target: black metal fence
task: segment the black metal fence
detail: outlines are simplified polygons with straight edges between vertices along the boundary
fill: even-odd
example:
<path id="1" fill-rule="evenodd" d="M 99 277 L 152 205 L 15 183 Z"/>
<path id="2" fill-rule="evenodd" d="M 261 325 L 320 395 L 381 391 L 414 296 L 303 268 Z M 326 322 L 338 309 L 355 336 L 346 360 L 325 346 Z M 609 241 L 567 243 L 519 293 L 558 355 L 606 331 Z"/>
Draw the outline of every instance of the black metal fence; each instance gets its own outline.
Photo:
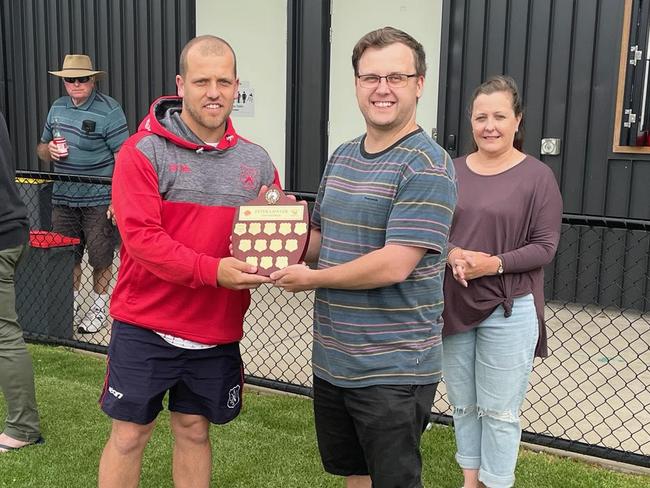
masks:
<path id="1" fill-rule="evenodd" d="M 650 261 L 650 222 L 565 215 L 560 245 L 555 261 L 546 271 L 547 319 L 551 357 L 536 362 L 529 390 L 522 414 L 523 439 L 530 442 L 643 466 L 650 467 Z M 75 326 L 73 289 L 74 247 L 52 235 L 51 208 L 52 181 L 110 184 L 108 179 L 21 172 L 19 183 L 30 212 L 32 235 L 32 249 L 17 271 L 17 305 L 28 339 L 105 353 L 110 334 L 110 317 L 94 332 L 81 331 Z M 242 350 L 249 383 L 311 396 L 311 322 L 313 295 L 307 292 L 290 294 L 269 286 L 264 286 L 253 292 L 251 307 L 247 315 Z M 81 260 L 81 284 L 77 297 L 82 315 L 94 306 L 92 270 L 85 253 Z M 443 383 L 433 408 L 435 421 L 450 424 L 449 409 Z M 119 256 L 115 253 L 111 289 L 119 267 Z M 313 195 L 298 195 L 309 200 Z"/>

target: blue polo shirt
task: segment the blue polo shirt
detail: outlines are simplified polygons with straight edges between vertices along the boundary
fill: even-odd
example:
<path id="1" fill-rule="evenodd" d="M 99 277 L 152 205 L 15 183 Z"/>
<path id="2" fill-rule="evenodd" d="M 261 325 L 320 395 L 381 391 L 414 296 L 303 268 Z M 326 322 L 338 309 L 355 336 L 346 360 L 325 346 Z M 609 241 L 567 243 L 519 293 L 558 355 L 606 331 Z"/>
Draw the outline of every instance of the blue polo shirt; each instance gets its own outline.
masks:
<path id="1" fill-rule="evenodd" d="M 390 244 L 422 248 L 428 250 L 405 281 L 389 286 L 363 290 L 350 290 L 321 288 L 316 291 L 314 310 L 313 372 L 317 376 L 339 387 L 364 387 L 380 384 L 427 384 L 439 381 L 441 374 L 442 352 L 441 339 L 443 300 L 442 290 L 448 236 L 457 197 L 454 167 L 448 154 L 420 129 L 406 136 L 384 151 L 371 155 L 363 149 L 364 136 L 339 146 L 327 163 L 312 216 L 312 225 L 321 231 L 321 246 L 318 267 L 322 269 L 346 263 Z"/>
<path id="2" fill-rule="evenodd" d="M 128 136 L 128 129 L 124 112 L 116 100 L 93 89 L 88 99 L 80 106 L 75 106 L 70 97 L 66 96 L 57 99 L 50 108 L 41 138 L 41 143 L 49 143 L 53 138 L 53 128 L 56 123 L 60 132 L 67 141 L 69 153 L 68 158 L 54 162 L 54 172 L 93 176 L 112 176 L 114 165 L 114 156 Z M 54 204 L 78 207 L 105 205 L 111 201 L 111 190 L 109 185 L 97 185 L 62 182 L 55 182 L 52 200 Z"/>

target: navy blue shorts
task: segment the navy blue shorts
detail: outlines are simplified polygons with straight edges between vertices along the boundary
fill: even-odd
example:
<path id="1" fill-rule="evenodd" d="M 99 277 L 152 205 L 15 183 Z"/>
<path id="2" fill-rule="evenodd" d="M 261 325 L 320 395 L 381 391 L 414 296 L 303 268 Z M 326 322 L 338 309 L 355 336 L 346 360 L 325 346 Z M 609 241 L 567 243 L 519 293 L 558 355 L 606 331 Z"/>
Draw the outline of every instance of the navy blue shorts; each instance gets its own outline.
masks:
<path id="1" fill-rule="evenodd" d="M 238 342 L 200 350 L 183 349 L 169 344 L 153 331 L 115 320 L 113 324 L 107 359 L 107 371 L 100 402 L 102 410 L 111 418 L 144 425 L 152 422 L 163 408 L 163 398 L 169 390 L 169 411 L 205 416 L 213 424 L 224 424 L 234 419 L 240 413 L 243 383 L 243 368 Z"/>

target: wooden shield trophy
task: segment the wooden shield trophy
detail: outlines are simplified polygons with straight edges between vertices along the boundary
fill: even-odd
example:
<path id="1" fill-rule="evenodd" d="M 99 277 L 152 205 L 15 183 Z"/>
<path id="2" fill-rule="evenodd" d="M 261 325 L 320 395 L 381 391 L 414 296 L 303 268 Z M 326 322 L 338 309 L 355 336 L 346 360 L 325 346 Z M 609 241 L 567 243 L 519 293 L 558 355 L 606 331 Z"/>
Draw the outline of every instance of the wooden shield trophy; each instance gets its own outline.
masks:
<path id="1" fill-rule="evenodd" d="M 236 212 L 233 224 L 232 237 L 233 257 L 258 267 L 258 274 L 268 276 L 273 272 L 299 262 L 304 258 L 309 238 L 309 218 L 307 206 L 290 199 L 276 185 L 272 185 L 263 195 L 239 207 Z"/>

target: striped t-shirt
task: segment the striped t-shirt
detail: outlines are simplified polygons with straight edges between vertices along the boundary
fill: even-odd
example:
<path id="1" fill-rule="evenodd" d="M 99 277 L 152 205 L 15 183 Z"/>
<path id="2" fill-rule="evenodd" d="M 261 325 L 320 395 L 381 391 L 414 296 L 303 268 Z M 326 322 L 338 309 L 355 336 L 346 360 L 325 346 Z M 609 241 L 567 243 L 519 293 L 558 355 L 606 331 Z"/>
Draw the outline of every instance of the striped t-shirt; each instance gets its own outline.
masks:
<path id="1" fill-rule="evenodd" d="M 455 172 L 451 159 L 426 133 L 418 129 L 380 153 L 370 154 L 363 149 L 364 136 L 341 145 L 328 161 L 319 190 L 312 218 L 312 225 L 321 231 L 321 246 L 318 267 L 322 269 L 348 262 L 390 244 L 427 248 L 427 252 L 407 279 L 395 285 L 365 290 L 320 289 L 315 293 L 313 369 L 316 376 L 340 387 L 362 387 L 379 384 L 426 384 L 439 381 L 441 374 L 441 338 L 443 301 L 442 288 L 448 235 L 456 200 Z"/>
<path id="2" fill-rule="evenodd" d="M 46 144 L 53 139 L 53 129 L 55 124 L 68 144 L 69 155 L 65 158 L 54 162 L 54 172 L 91 176 L 112 176 L 114 165 L 114 155 L 129 136 L 125 115 L 120 105 L 112 98 L 94 90 L 84 103 L 77 107 L 68 95 L 57 99 L 50 108 L 40 141 Z M 111 187 L 107 185 L 64 182 L 55 182 L 53 190 L 53 204 L 77 207 L 94 206 L 108 204 L 111 199 Z"/>

